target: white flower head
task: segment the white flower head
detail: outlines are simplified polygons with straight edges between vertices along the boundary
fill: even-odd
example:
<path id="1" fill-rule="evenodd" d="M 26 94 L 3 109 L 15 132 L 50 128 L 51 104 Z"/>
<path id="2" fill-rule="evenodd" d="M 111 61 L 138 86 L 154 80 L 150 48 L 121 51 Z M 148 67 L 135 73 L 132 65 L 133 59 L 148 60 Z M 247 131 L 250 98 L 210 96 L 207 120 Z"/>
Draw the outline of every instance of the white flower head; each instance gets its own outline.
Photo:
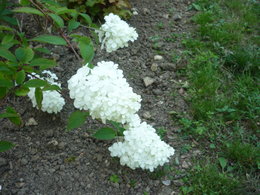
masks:
<path id="1" fill-rule="evenodd" d="M 131 41 L 135 41 L 138 37 L 138 35 L 134 28 L 129 26 L 125 21 L 121 20 L 119 16 L 115 15 L 112 13 L 108 14 L 110 15 L 105 16 L 105 23 L 101 26 L 100 30 L 95 31 L 97 32 L 99 36 L 99 40 L 102 44 L 101 49 L 103 49 L 105 45 L 107 52 L 111 52 L 115 51 L 120 48 L 127 47 L 128 47 L 128 42 Z"/>
<path id="2" fill-rule="evenodd" d="M 65 101 L 61 94 L 54 90 L 48 91 L 50 90 L 46 91 L 43 91 L 43 97 L 41 110 L 44 112 L 51 113 L 56 113 L 60 112 L 65 104 Z M 43 71 L 42 73 L 47 75 L 48 76 L 43 78 L 48 81 L 50 84 L 59 86 L 60 88 L 61 86 L 61 84 L 57 82 L 58 78 L 55 74 L 49 71 Z M 35 95 L 35 88 L 30 88 L 28 95 L 32 102 L 34 108 L 35 106 L 38 110 L 38 108 Z M 39 75 L 35 74 L 33 74 L 39 78 L 41 78 Z M 32 76 L 31 79 L 33 78 Z"/>
<path id="3" fill-rule="evenodd" d="M 154 128 L 145 122 L 143 122 L 135 127 L 131 127 L 124 132 L 125 138 L 124 142 L 118 142 L 113 144 L 109 149 L 112 157 L 119 157 L 121 165 L 126 165 L 132 169 L 140 168 L 149 170 L 152 172 L 155 168 L 164 164 L 169 161 L 169 157 L 174 154 L 174 149 L 163 141 L 160 138 L 156 133 Z"/>
<path id="4" fill-rule="evenodd" d="M 76 74 L 72 76 L 68 83 L 68 88 L 70 92 L 70 96 L 74 101 L 74 106 L 81 110 L 89 110 L 90 114 L 94 119 L 97 118 L 101 119 L 104 124 L 106 120 L 110 120 L 124 124 L 130 120 L 130 119 L 140 108 L 141 97 L 133 92 L 132 88 L 129 85 L 126 80 L 123 76 L 122 70 L 118 69 L 118 65 L 111 62 L 107 62 L 103 61 L 98 63 L 92 70 L 85 66 L 79 69 Z"/>

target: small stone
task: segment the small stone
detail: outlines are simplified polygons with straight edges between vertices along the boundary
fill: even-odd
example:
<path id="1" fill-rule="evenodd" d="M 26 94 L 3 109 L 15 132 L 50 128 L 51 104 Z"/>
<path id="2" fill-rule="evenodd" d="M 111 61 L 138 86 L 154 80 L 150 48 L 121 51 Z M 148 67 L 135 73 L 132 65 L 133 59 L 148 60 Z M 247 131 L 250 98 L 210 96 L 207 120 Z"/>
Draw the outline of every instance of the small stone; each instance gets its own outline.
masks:
<path id="1" fill-rule="evenodd" d="M 182 166 L 182 168 L 186 169 L 190 167 L 191 164 L 189 162 L 183 161 Z"/>
<path id="2" fill-rule="evenodd" d="M 30 118 L 29 119 L 26 123 L 25 126 L 37 126 L 38 124 L 34 118 L 32 117 Z"/>
<path id="3" fill-rule="evenodd" d="M 62 150 L 65 148 L 65 143 L 64 142 L 60 142 L 58 145 L 58 147 L 61 151 Z"/>
<path id="4" fill-rule="evenodd" d="M 28 160 L 24 158 L 22 159 L 21 160 L 21 164 L 23 165 L 27 165 L 28 164 Z"/>
<path id="5" fill-rule="evenodd" d="M 152 117 L 150 113 L 151 112 L 146 111 L 143 113 L 143 117 L 146 119 L 150 119 Z"/>
<path id="6" fill-rule="evenodd" d="M 169 186 L 171 184 L 171 180 L 163 180 L 162 183 L 167 186 Z"/>
<path id="7" fill-rule="evenodd" d="M 178 92 L 179 92 L 180 95 L 183 95 L 185 91 L 184 90 L 183 88 L 180 88 Z"/>
<path id="8" fill-rule="evenodd" d="M 163 56 L 159 55 L 155 55 L 154 58 L 154 60 L 162 60 L 163 58 Z"/>
<path id="9" fill-rule="evenodd" d="M 174 180 L 173 183 L 173 185 L 179 187 L 184 185 L 184 183 L 182 181 L 178 180 Z"/>
<path id="10" fill-rule="evenodd" d="M 158 70 L 158 65 L 154 63 L 151 65 L 151 69 L 154 73 L 155 72 Z"/>
<path id="11" fill-rule="evenodd" d="M 56 140 L 52 140 L 47 143 L 48 148 L 53 150 L 57 149 L 58 145 L 58 142 Z"/>
<path id="12" fill-rule="evenodd" d="M 144 15 L 145 14 L 150 14 L 150 12 L 147 8 L 143 8 Z"/>
<path id="13" fill-rule="evenodd" d="M 119 188 L 119 183 L 112 183 L 112 184 L 115 188 Z"/>
<path id="14" fill-rule="evenodd" d="M 175 21 L 178 21 L 182 19 L 182 18 L 179 14 L 175 14 L 173 17 L 174 22 Z"/>
<path id="15" fill-rule="evenodd" d="M 147 87 L 153 84 L 155 81 L 154 79 L 149 77 L 145 77 L 144 79 L 143 77 L 143 81 L 146 88 Z"/>
<path id="16" fill-rule="evenodd" d="M 23 182 L 19 182 L 15 184 L 17 188 L 21 188 L 26 184 Z"/>
<path id="17" fill-rule="evenodd" d="M 48 170 L 51 172 L 49 173 L 53 174 L 56 170 L 52 168 Z"/>
<path id="18" fill-rule="evenodd" d="M 169 14 L 163 14 L 163 18 L 168 19 L 169 19 Z"/>
<path id="19" fill-rule="evenodd" d="M 7 160 L 1 157 L 0 158 L 0 167 L 7 165 Z"/>
<path id="20" fill-rule="evenodd" d="M 165 64 L 161 64 L 160 67 L 164 70 L 168 71 L 172 71 L 176 70 L 176 65 L 172 63 L 163 63 Z"/>

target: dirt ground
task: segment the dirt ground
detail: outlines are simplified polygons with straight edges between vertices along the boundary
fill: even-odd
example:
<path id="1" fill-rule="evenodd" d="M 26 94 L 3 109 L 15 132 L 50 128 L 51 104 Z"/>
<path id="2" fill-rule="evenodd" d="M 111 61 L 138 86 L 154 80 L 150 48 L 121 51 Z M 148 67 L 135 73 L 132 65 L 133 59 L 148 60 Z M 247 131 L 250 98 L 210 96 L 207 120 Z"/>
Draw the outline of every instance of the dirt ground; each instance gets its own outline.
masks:
<path id="1" fill-rule="evenodd" d="M 67 89 L 65 90 L 66 105 L 60 114 L 54 115 L 43 113 L 32 107 L 28 98 L 9 99 L 8 103 L 14 107 L 21 115 L 25 123 L 23 127 L 17 128 L 5 120 L 0 120 L 0 139 L 11 141 L 17 146 L 11 150 L 0 155 L 0 194 L 7 195 L 12 194 L 27 195 L 31 194 L 44 195 L 79 195 L 96 194 L 100 195 L 109 194 L 157 194 L 162 195 L 179 194 L 179 189 L 182 184 L 180 180 L 182 176 L 178 171 L 172 171 L 171 180 L 165 177 L 154 177 L 150 172 L 139 169 L 135 170 L 120 165 L 119 159 L 110 157 L 108 147 L 114 142 L 98 141 L 90 136 L 94 129 L 103 126 L 100 122 L 89 119 L 82 128 L 69 132 L 65 132 L 67 117 L 74 111 L 73 102 L 69 97 Z M 177 132 L 178 128 L 168 113 L 172 111 L 185 112 L 187 108 L 184 98 L 185 92 L 181 84 L 185 79 L 175 72 L 180 68 L 185 67 L 186 63 L 184 59 L 173 62 L 172 54 L 181 55 L 183 51 L 180 36 L 173 41 L 163 39 L 174 33 L 182 34 L 191 32 L 192 26 L 190 19 L 193 14 L 188 8 L 191 2 L 187 0 L 131 0 L 132 6 L 137 9 L 138 15 L 133 16 L 129 22 L 131 26 L 135 27 L 139 35 L 139 39 L 128 47 L 112 53 L 106 53 L 97 46 L 94 64 L 99 61 L 113 61 L 119 65 L 128 81 L 136 93 L 142 96 L 142 107 L 139 113 L 142 119 L 157 128 L 163 128 L 167 130 L 165 141 L 176 149 L 176 154 L 171 158 L 170 166 L 177 170 L 186 170 L 190 165 L 192 156 L 199 154 L 198 149 L 181 156 L 180 149 L 184 143 L 178 137 Z M 53 70 L 61 80 L 63 89 L 67 88 L 67 81 L 77 70 L 81 66 L 70 49 L 58 46 L 52 48 L 53 55 L 59 63 Z M 117 175 L 120 179 L 118 183 L 114 183 L 109 179 L 111 175 Z M 156 59 L 156 50 L 162 52 L 163 59 Z M 144 86 L 145 77 L 150 77 L 150 85 Z M 86 33 L 81 28 L 80 33 Z"/>

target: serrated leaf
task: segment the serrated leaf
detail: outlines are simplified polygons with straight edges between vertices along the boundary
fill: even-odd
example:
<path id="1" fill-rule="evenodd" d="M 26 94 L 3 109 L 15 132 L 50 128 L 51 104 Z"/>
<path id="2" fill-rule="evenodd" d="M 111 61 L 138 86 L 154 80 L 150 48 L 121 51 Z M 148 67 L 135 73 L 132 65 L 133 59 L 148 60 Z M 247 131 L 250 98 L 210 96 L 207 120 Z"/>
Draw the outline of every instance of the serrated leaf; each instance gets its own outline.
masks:
<path id="1" fill-rule="evenodd" d="M 49 84 L 48 83 L 48 82 L 44 80 L 38 79 L 34 79 L 27 81 L 24 85 L 24 86 L 29 87 L 35 88 L 38 87 L 43 87 Z"/>
<path id="2" fill-rule="evenodd" d="M 83 125 L 85 121 L 87 116 L 89 116 L 89 113 L 87 112 L 80 111 L 76 111 L 74 112 L 73 112 L 70 116 L 68 120 L 67 129 L 69 131 L 73 129 L 77 128 Z"/>
<path id="3" fill-rule="evenodd" d="M 21 87 L 15 90 L 15 95 L 18 96 L 26 96 L 30 90 L 29 89 L 28 87 Z"/>
<path id="4" fill-rule="evenodd" d="M 20 70 L 22 71 L 17 72 L 16 77 L 16 83 L 18 84 L 22 84 L 24 82 L 26 75 L 24 70 Z"/>
<path id="5" fill-rule="evenodd" d="M 0 141 L 0 152 L 3 152 L 8 150 L 15 146 L 15 145 L 10 142 L 6 141 Z"/>
<path id="6" fill-rule="evenodd" d="M 27 48 L 23 48 L 19 47 L 21 48 L 17 48 L 15 51 L 16 58 L 20 61 L 24 63 L 26 63 L 33 59 L 34 55 L 34 53 L 32 49 L 28 47 Z"/>
<path id="7" fill-rule="evenodd" d="M 30 64 L 30 66 L 39 66 L 40 68 L 40 70 L 42 70 L 46 69 L 51 68 L 57 65 L 56 61 L 43 58 L 38 58 L 33 60 L 32 60 Z"/>
<path id="8" fill-rule="evenodd" d="M 59 27 L 62 28 L 64 27 L 64 22 L 62 18 L 58 15 L 52 13 L 48 13 L 48 14 Z"/>
<path id="9" fill-rule="evenodd" d="M 0 87 L 5 87 L 9 88 L 14 86 L 13 82 L 10 80 L 4 79 L 0 79 Z"/>
<path id="10" fill-rule="evenodd" d="M 97 139 L 102 140 L 110 140 L 115 138 L 116 136 L 116 132 L 111 128 L 102 128 L 98 130 L 93 136 L 94 137 Z"/>
<path id="11" fill-rule="evenodd" d="M 37 87 L 35 90 L 35 96 L 37 105 L 40 110 L 42 106 L 43 94 L 43 93 L 40 87 Z"/>
<path id="12" fill-rule="evenodd" d="M 30 7 L 20 7 L 15 9 L 14 8 L 13 12 L 20 13 L 35 14 L 40 16 L 44 16 L 44 14 L 38 10 L 34 8 Z"/>
<path id="13" fill-rule="evenodd" d="M 67 45 L 66 41 L 62 38 L 58 36 L 50 35 L 41 35 L 32 39 L 31 40 L 31 41 L 35 41 L 39 42 L 52 44 L 57 45 Z"/>
<path id="14" fill-rule="evenodd" d="M 73 19 L 69 21 L 68 26 L 68 31 L 70 32 L 75 29 L 79 27 L 80 25 L 81 24 L 74 19 Z"/>
<path id="15" fill-rule="evenodd" d="M 89 15 L 82 13 L 80 13 L 80 16 L 82 16 L 88 25 L 91 25 L 92 23 L 91 17 Z"/>
<path id="16" fill-rule="evenodd" d="M 10 61 L 15 62 L 17 61 L 15 56 L 8 50 L 2 47 L 0 47 L 0 57 L 2 57 Z"/>
<path id="17" fill-rule="evenodd" d="M 219 163 L 220 163 L 222 169 L 224 169 L 227 165 L 228 162 L 225 158 L 221 157 L 219 158 L 218 159 Z"/>

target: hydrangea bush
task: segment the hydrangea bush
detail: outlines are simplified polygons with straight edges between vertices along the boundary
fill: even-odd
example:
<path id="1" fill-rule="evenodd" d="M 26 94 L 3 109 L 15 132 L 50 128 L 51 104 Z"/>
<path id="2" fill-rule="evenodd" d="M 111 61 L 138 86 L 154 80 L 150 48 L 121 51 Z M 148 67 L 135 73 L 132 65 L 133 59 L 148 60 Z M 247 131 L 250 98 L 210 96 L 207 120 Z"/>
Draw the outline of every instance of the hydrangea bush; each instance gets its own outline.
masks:
<path id="1" fill-rule="evenodd" d="M 58 114 L 56 113 L 60 112 L 65 104 L 65 100 L 64 99 L 58 91 L 54 90 L 53 90 L 42 91 L 43 95 L 42 100 L 41 107 L 40 109 L 44 112 L 51 113 L 49 114 L 53 113 Z M 40 77 L 39 75 L 35 74 L 34 73 L 31 77 L 32 80 L 34 77 L 40 78 L 47 81 L 48 83 L 52 85 L 56 85 L 60 87 L 61 89 L 61 84 L 57 82 L 58 78 L 55 74 L 49 71 L 43 71 L 42 73 L 48 75 L 45 77 Z M 28 94 L 29 98 L 30 98 L 33 105 L 34 108 L 35 106 L 38 110 L 39 108 L 39 106 L 38 106 L 35 94 L 35 88 L 29 88 L 30 90 Z"/>
<path id="2" fill-rule="evenodd" d="M 55 26 L 61 36 L 45 35 L 40 35 L 29 40 L 22 34 L 18 34 L 19 40 L 11 37 L 15 37 L 9 27 L 0 25 L 0 32 L 5 31 L 11 31 L 4 40 L 11 40 L 10 44 L 0 45 L 0 57 L 6 59 L 0 63 L 0 98 L 5 97 L 10 93 L 14 91 L 17 96 L 28 96 L 32 102 L 33 106 L 43 111 L 51 114 L 60 112 L 65 104 L 65 101 L 60 92 L 61 86 L 56 75 L 46 69 L 50 68 L 56 65 L 55 61 L 39 57 L 34 53 L 46 51 L 46 49 L 37 50 L 28 46 L 27 41 L 33 41 L 57 45 L 68 45 L 80 61 L 84 60 L 88 64 L 80 68 L 68 81 L 68 86 L 70 98 L 74 99 L 74 107 L 80 111 L 73 112 L 69 118 L 67 128 L 70 130 L 83 124 L 88 114 L 94 119 L 101 119 L 103 123 L 109 122 L 113 124 L 116 130 L 109 128 L 104 128 L 97 131 L 93 136 L 102 139 L 111 139 L 115 138 L 119 135 L 123 135 L 123 141 L 114 143 L 109 149 L 111 156 L 120 158 L 120 164 L 128 166 L 133 169 L 140 168 L 151 171 L 169 161 L 170 156 L 174 155 L 174 149 L 160 139 L 154 128 L 141 120 L 137 113 L 141 107 L 141 96 L 135 93 L 124 77 L 123 71 L 119 69 L 119 65 L 111 61 L 104 61 L 98 62 L 94 68 L 89 68 L 90 63 L 94 56 L 94 45 L 89 37 L 73 34 L 68 38 L 64 32 L 64 24 L 69 18 L 68 25 L 68 33 L 79 27 L 78 16 L 85 20 L 91 27 L 92 21 L 88 15 L 64 7 L 60 7 L 56 4 L 49 4 L 45 1 L 27 1 L 19 1 L 24 6 L 31 6 L 15 8 L 14 12 L 21 13 L 34 14 L 43 17 Z M 132 42 L 139 38 L 135 28 L 131 27 L 118 16 L 111 13 L 105 17 L 105 22 L 100 28 L 95 30 L 98 34 L 101 45 L 101 49 L 105 47 L 107 52 L 112 52 L 124 47 L 128 47 L 128 41 Z M 8 118 L 14 123 L 21 126 L 22 124 L 19 114 L 12 108 L 8 107 L 5 113 L 0 113 L 0 118 Z M 76 42 L 79 50 L 80 56 L 76 51 L 70 42 L 70 38 Z M 19 47 L 12 47 L 20 43 Z"/>
<path id="3" fill-rule="evenodd" d="M 134 28 L 129 26 L 125 21 L 121 20 L 119 16 L 118 16 L 111 13 L 109 15 L 105 16 L 105 22 L 97 32 L 99 36 L 99 41 L 101 42 L 101 46 L 102 50 L 105 46 L 107 52 L 111 52 L 115 51 L 120 48 L 127 47 L 128 47 L 128 43 L 129 41 L 133 42 L 138 39 L 138 35 Z"/>

